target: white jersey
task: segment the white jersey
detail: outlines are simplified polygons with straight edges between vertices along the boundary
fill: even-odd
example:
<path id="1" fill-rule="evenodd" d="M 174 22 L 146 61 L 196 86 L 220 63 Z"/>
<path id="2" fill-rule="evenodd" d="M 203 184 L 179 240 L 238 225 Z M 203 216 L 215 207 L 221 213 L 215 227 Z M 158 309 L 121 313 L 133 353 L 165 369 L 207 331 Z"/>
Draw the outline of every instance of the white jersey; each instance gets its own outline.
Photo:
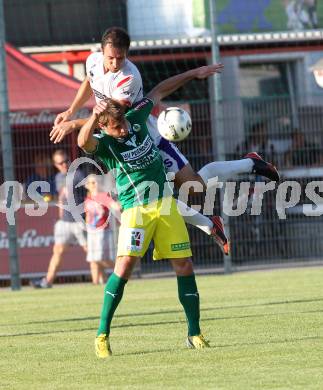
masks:
<path id="1" fill-rule="evenodd" d="M 104 67 L 104 58 L 102 52 L 96 52 L 89 55 L 86 62 L 86 72 L 97 103 L 106 98 L 111 98 L 126 103 L 129 107 L 143 98 L 143 90 L 142 79 L 139 71 L 135 65 L 130 61 L 127 58 L 122 68 L 117 72 L 105 72 Z M 155 144 L 158 145 L 161 137 L 157 128 L 157 121 L 154 116 L 150 115 L 147 121 L 147 126 L 151 136 Z"/>

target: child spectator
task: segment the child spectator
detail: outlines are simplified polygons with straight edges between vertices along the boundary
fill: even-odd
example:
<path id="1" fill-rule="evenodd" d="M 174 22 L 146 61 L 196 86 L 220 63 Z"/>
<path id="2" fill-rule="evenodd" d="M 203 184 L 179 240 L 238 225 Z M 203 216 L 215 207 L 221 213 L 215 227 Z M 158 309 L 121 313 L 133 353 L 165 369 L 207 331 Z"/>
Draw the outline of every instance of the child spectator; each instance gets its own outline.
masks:
<path id="1" fill-rule="evenodd" d="M 87 177 L 85 186 L 88 192 L 85 202 L 86 225 L 87 227 L 87 260 L 90 264 L 91 275 L 93 284 L 105 283 L 105 278 L 104 269 L 109 268 L 113 269 L 116 253 L 116 248 L 113 229 L 111 228 L 110 211 L 120 213 L 120 208 L 117 202 L 112 199 L 111 196 L 104 192 L 100 192 L 98 177 L 92 174 Z"/>

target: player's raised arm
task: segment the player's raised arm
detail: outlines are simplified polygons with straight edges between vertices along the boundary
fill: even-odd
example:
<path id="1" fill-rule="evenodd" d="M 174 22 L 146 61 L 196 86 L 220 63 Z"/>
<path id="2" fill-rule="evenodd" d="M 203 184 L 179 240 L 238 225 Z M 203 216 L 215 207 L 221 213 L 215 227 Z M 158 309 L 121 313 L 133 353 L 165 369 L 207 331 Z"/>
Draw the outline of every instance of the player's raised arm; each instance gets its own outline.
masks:
<path id="1" fill-rule="evenodd" d="M 91 116 L 87 121 L 81 128 L 77 140 L 78 146 L 88 153 L 91 153 L 95 151 L 98 143 L 98 140 L 93 135 L 94 130 L 99 126 L 98 119 L 100 115 L 106 108 L 106 104 L 103 100 L 93 108 L 93 112 Z"/>
<path id="2" fill-rule="evenodd" d="M 80 118 L 69 121 L 65 121 L 58 124 L 54 126 L 53 127 L 50 133 L 50 141 L 54 143 L 58 143 L 62 141 L 65 137 L 67 135 L 71 133 L 80 129 L 87 121 L 90 117 L 86 118 Z"/>
<path id="3" fill-rule="evenodd" d="M 56 143 L 60 142 L 69 134 L 80 129 L 84 123 L 86 123 L 87 119 L 81 119 L 69 120 L 87 101 L 92 95 L 92 91 L 88 77 L 86 77 L 79 88 L 75 97 L 69 109 L 57 115 L 54 122 L 54 125 L 49 135 L 51 142 Z"/>
<path id="4" fill-rule="evenodd" d="M 89 99 L 92 95 L 92 91 L 88 77 L 87 76 L 81 84 L 73 101 L 70 106 L 67 110 L 57 115 L 54 122 L 54 126 L 58 125 L 59 123 L 64 122 L 70 119 L 72 115 L 74 115 Z"/>
<path id="5" fill-rule="evenodd" d="M 223 67 L 223 64 L 214 64 L 205 66 L 193 69 L 169 78 L 161 82 L 148 93 L 147 97 L 153 100 L 155 105 L 156 104 L 165 97 L 169 95 L 184 85 L 188 82 L 194 79 L 204 79 L 222 71 Z"/>

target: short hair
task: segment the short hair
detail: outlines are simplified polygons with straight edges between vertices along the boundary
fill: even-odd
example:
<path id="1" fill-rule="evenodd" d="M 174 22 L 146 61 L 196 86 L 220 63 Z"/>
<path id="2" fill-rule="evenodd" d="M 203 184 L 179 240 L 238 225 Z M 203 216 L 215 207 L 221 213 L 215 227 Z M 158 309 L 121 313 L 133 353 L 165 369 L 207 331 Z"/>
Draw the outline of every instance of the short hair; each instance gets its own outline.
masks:
<path id="1" fill-rule="evenodd" d="M 58 156 L 68 157 L 67 152 L 65 150 L 61 149 L 57 149 L 56 152 L 55 150 L 52 156 L 52 159 L 54 159 L 54 157 L 60 155 Z"/>
<path id="2" fill-rule="evenodd" d="M 48 153 L 42 152 L 40 153 L 35 155 L 34 161 L 35 165 L 48 164 L 52 163 L 51 162 L 50 159 L 50 155 L 49 157 Z"/>
<path id="3" fill-rule="evenodd" d="M 104 32 L 101 39 L 101 44 L 102 50 L 104 49 L 107 44 L 111 44 L 114 48 L 120 49 L 124 49 L 128 52 L 130 45 L 130 38 L 127 32 L 123 29 L 119 27 L 111 27 Z"/>
<path id="4" fill-rule="evenodd" d="M 108 124 L 110 118 L 117 122 L 121 124 L 124 119 L 124 115 L 126 107 L 122 105 L 117 101 L 110 98 L 107 98 L 103 100 L 107 105 L 106 104 L 106 109 L 99 115 L 98 119 L 100 124 L 104 125 L 104 126 Z"/>

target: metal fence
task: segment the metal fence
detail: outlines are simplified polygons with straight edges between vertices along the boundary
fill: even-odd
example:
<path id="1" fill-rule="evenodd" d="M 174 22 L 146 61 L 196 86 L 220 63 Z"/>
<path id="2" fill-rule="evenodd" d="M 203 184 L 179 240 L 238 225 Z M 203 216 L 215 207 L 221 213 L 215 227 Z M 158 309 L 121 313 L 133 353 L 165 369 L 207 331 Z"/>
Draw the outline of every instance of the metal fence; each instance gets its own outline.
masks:
<path id="1" fill-rule="evenodd" d="M 315 202 L 308 198 L 307 188 L 311 182 L 318 197 L 323 190 L 322 182 L 323 174 L 322 164 L 323 158 L 322 136 L 323 122 L 318 99 L 315 106 L 298 107 L 297 114 L 298 128 L 292 127 L 292 120 L 281 121 L 281 115 L 291 114 L 286 108 L 289 104 L 288 98 L 270 98 L 247 103 L 243 108 L 242 123 L 244 136 L 241 140 L 232 130 L 232 114 L 238 103 L 234 98 L 224 102 L 226 108 L 224 118 L 226 154 L 228 160 L 242 158 L 246 152 L 255 151 L 276 164 L 281 173 L 282 179 L 273 189 L 265 194 L 260 215 L 252 215 L 251 209 L 256 186 L 263 178 L 251 174 L 232 178 L 236 185 L 233 210 L 240 196 L 248 197 L 246 210 L 242 215 L 229 217 L 229 227 L 232 249 L 232 260 L 233 270 L 239 266 L 256 266 L 273 264 L 280 265 L 298 261 L 322 260 L 322 247 L 323 219 L 318 198 Z M 24 215 L 23 209 L 28 201 L 26 193 L 22 199 L 21 208 L 17 213 L 20 244 L 20 259 L 23 274 L 40 275 L 47 267 L 51 253 L 53 228 L 58 212 L 54 202 L 50 202 L 49 213 L 41 217 L 34 218 Z M 52 176 L 55 172 L 50 156 L 58 147 L 50 143 L 48 136 L 50 125 L 17 124 L 13 125 L 15 174 L 20 183 L 27 183 L 36 171 L 42 170 L 46 172 L 47 177 Z M 197 172 L 205 164 L 217 159 L 212 152 L 212 145 L 211 122 L 209 102 L 191 102 L 190 107 L 194 128 L 191 136 L 179 145 Z M 196 228 L 189 226 L 194 262 L 197 269 L 223 268 L 223 255 L 211 238 Z M 286 219 L 281 219 L 277 210 L 278 186 L 288 180 L 300 187 L 300 198 L 294 206 L 286 209 Z M 65 260 L 64 274 L 75 274 L 87 272 L 84 253 L 71 249 Z M 142 262 L 141 273 L 161 272 L 169 270 L 168 261 L 152 262 L 150 249 Z M 65 149 L 72 160 L 83 154 L 76 148 L 75 137 L 69 136 L 59 148 Z M 1 226 L 0 249 L 5 253 L 6 242 L 4 224 Z M 204 200 L 203 194 L 190 198 L 192 204 L 203 204 Z M 243 194 L 238 194 L 242 182 L 250 182 L 250 188 Z M 83 265 L 73 269 L 73 256 L 82 259 Z M 213 213 L 219 213 L 221 204 L 218 196 Z M 287 202 L 293 191 L 290 187 L 286 193 Z M 84 166 L 85 174 L 94 170 L 90 167 Z M 6 255 L 1 261 L 5 262 L 9 260 Z M 275 123 L 280 123 L 279 127 L 273 127 Z M 5 218 L 3 214 L 0 219 L 4 222 Z M 251 113 L 255 113 L 253 122 Z M 35 269 L 31 266 L 34 261 Z M 258 122 L 260 116 L 263 120 Z M 305 208 L 310 207 L 310 212 Z"/>
<path id="2" fill-rule="evenodd" d="M 308 70 L 319 58 L 319 53 L 302 42 L 302 48 L 297 47 L 297 43 L 284 44 L 287 53 L 275 53 L 274 46 L 284 42 L 279 40 L 262 55 L 258 56 L 254 47 L 245 56 L 240 45 L 236 52 L 226 46 L 225 69 L 222 79 L 223 97 L 220 107 L 223 118 L 223 135 L 215 125 L 214 111 L 215 101 L 210 83 L 196 80 L 172 96 L 172 105 L 185 104 L 192 116 L 193 130 L 189 138 L 178 145 L 197 172 L 205 164 L 217 159 L 216 150 L 227 160 L 240 159 L 253 150 L 278 166 L 283 180 L 264 195 L 261 213 L 253 216 L 253 203 L 263 177 L 248 174 L 231 178 L 236 184 L 232 208 L 236 208 L 239 198 L 244 198 L 247 208 L 241 215 L 229 217 L 227 222 L 232 248 L 231 259 L 233 270 L 240 266 L 280 265 L 298 261 L 321 261 L 322 212 L 321 207 L 323 148 L 323 95 L 314 82 L 313 76 Z M 140 70 L 146 91 L 168 76 L 208 63 L 211 53 L 210 36 L 213 43 L 218 41 L 209 27 L 217 22 L 221 33 L 249 32 L 259 25 L 259 32 L 276 30 L 318 28 L 322 23 L 322 6 L 307 11 L 319 15 L 318 22 L 308 26 L 291 25 L 285 8 L 275 6 L 272 14 L 265 18 L 265 8 L 250 3 L 250 9 L 245 11 L 221 0 L 217 19 L 208 9 L 209 1 L 192 2 L 192 10 L 183 18 L 167 18 L 169 7 L 175 7 L 174 2 L 160 2 L 144 7 L 141 0 L 129 2 L 97 1 L 100 6 L 108 5 L 116 9 L 107 23 L 106 15 L 90 15 L 91 29 L 84 29 L 84 9 L 79 15 L 79 2 L 74 1 L 67 6 L 61 1 L 47 1 L 40 5 L 38 1 L 27 3 L 20 0 L 5 1 L 6 30 L 11 43 L 28 46 L 48 44 L 70 44 L 97 41 L 108 23 L 127 27 L 133 39 L 144 39 L 131 47 L 130 55 Z M 83 155 L 77 147 L 75 135 L 71 135 L 59 145 L 50 144 L 48 135 L 57 111 L 41 112 L 23 111 L 12 108 L 11 121 L 15 178 L 20 183 L 15 214 L 18 229 L 19 253 L 22 275 L 30 277 L 45 274 L 52 252 L 54 225 L 58 215 L 54 193 L 47 196 L 47 211 L 42 216 L 32 217 L 27 212 L 34 206 L 26 193 L 27 185 L 38 176 L 53 181 L 57 172 L 52 161 L 52 154 L 57 148 L 65 150 L 71 161 Z M 209 236 L 197 229 L 189 226 L 194 262 L 197 269 L 223 269 L 223 257 L 219 249 Z M 9 278 L 7 220 L 3 210 L 6 204 L 5 189 L 2 185 L 0 193 L 0 279 Z M 72 275 L 88 273 L 84 252 L 78 246 L 70 248 L 65 257 L 61 275 Z M 151 262 L 151 247 L 142 262 L 141 273 L 169 271 L 168 261 Z M 48 15 L 26 32 L 21 23 L 11 23 L 12 18 L 25 19 L 30 15 Z M 70 52 L 66 58 L 62 55 L 53 57 L 67 60 L 72 71 L 77 53 L 84 60 L 83 45 L 78 53 Z M 18 106 L 25 100 L 18 81 L 13 90 Z M 176 1 L 176 14 L 181 15 L 188 2 Z M 285 189 L 284 196 L 286 219 L 281 218 L 281 189 Z M 205 195 L 201 194 L 190 198 L 191 204 L 203 204 Z M 69 7 L 68 20 L 57 17 L 59 9 Z M 218 215 L 223 207 L 218 193 L 213 212 Z M 85 164 L 83 168 L 85 175 L 94 171 L 92 164 Z M 239 189 L 248 181 L 251 185 L 239 197 Z M 2 158 L 0 164 L 0 183 L 4 180 Z M 40 99 L 44 110 L 48 110 L 46 99 Z M 224 185 L 223 196 L 232 187 Z M 194 15 L 203 15 L 202 22 L 197 20 Z M 83 0 L 83 5 L 90 8 L 90 2 Z M 216 147 L 219 142 L 224 145 L 223 150 Z M 286 180 L 290 182 L 290 186 L 284 187 Z M 152 39 L 163 40 L 153 44 Z M 208 21 L 211 13 L 214 20 Z M 163 28 L 157 32 L 157 25 Z M 99 5 L 92 10 L 100 10 Z M 20 74 L 26 75 L 24 68 Z M 98 28 L 92 32 L 93 25 Z"/>

